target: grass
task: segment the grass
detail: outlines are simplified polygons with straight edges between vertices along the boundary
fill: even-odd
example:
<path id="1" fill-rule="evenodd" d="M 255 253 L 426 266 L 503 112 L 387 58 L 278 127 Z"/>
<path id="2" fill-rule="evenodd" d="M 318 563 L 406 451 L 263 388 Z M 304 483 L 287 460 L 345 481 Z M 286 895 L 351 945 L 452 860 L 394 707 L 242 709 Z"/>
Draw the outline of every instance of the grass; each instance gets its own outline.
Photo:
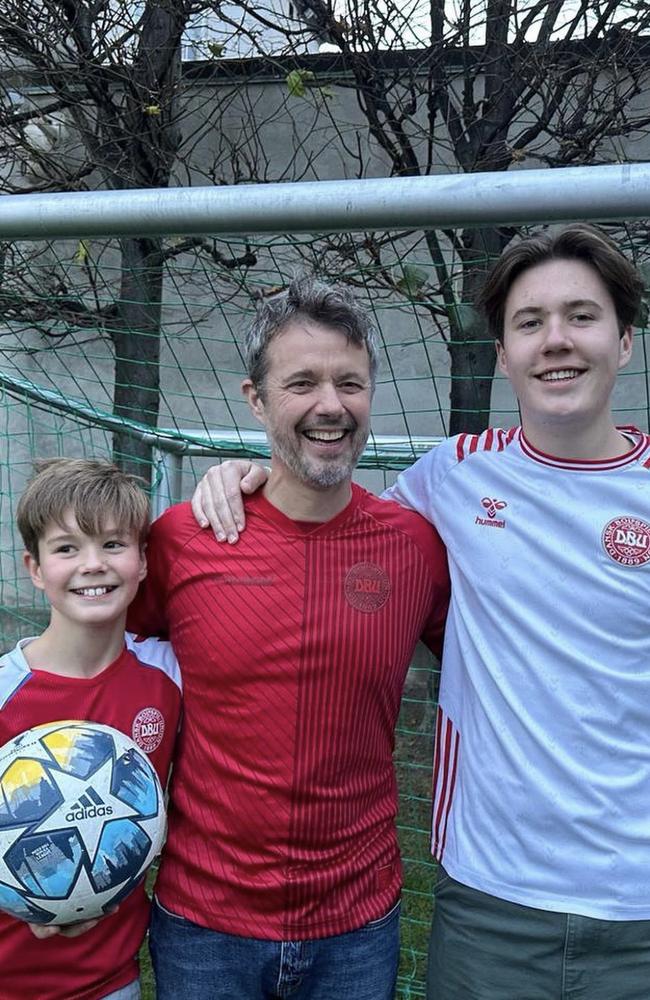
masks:
<path id="1" fill-rule="evenodd" d="M 145 942 L 140 953 L 140 971 L 142 1000 L 155 1000 L 155 990 L 153 974 L 148 948 Z M 188 983 L 188 988 L 192 985 Z"/>

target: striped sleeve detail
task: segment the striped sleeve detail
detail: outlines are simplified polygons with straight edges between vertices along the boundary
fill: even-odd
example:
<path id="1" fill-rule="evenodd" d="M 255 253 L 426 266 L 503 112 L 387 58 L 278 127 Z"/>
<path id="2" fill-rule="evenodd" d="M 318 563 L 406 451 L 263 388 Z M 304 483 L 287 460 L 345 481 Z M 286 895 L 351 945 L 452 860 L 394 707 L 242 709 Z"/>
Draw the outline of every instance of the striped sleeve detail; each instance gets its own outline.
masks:
<path id="1" fill-rule="evenodd" d="M 16 648 L 0 658 L 0 710 L 6 706 L 26 681 L 30 679 L 32 675 L 22 652 L 22 646 L 31 640 L 25 639 L 19 642 Z"/>
<path id="2" fill-rule="evenodd" d="M 478 451 L 503 451 L 515 438 L 518 431 L 517 426 L 506 430 L 495 428 L 489 428 L 480 435 L 463 433 L 459 435 L 456 441 L 456 457 L 459 462 Z"/>
<path id="3" fill-rule="evenodd" d="M 644 434 L 644 444 L 647 448 L 650 444 L 650 436 Z M 644 468 L 650 469 L 650 456 L 642 463 Z"/>
<path id="4" fill-rule="evenodd" d="M 433 857 L 441 861 L 444 851 L 449 814 L 451 809 L 456 777 L 460 738 L 460 734 L 452 722 L 438 706 L 436 724 L 433 779 L 432 848 Z"/>
<path id="5" fill-rule="evenodd" d="M 459 462 L 466 458 L 477 450 L 479 443 L 479 436 L 465 433 L 459 435 L 456 447 L 457 458 Z"/>
<path id="6" fill-rule="evenodd" d="M 170 642 L 154 637 L 143 637 L 127 632 L 124 637 L 128 650 L 133 653 L 141 664 L 161 670 L 165 674 L 182 690 L 182 685 L 180 667 Z"/>

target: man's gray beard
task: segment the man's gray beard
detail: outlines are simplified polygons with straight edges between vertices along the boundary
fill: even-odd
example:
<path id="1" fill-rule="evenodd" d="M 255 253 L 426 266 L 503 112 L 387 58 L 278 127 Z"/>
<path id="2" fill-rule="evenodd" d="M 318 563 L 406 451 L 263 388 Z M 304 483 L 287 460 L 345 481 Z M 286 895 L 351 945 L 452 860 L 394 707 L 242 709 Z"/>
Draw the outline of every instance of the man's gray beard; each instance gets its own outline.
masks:
<path id="1" fill-rule="evenodd" d="M 351 478 L 354 468 L 349 462 L 344 465 L 332 466 L 316 470 L 312 470 L 308 475 L 304 466 L 299 470 L 294 470 L 306 484 L 318 489 L 325 490 L 338 485 L 342 482 Z"/>
<path id="2" fill-rule="evenodd" d="M 316 489 L 325 490 L 332 488 L 351 478 L 367 441 L 367 436 L 362 441 L 358 442 L 347 462 L 336 464 L 326 464 L 314 466 L 310 463 L 303 461 L 297 453 L 291 449 L 285 450 L 283 446 L 275 441 L 271 442 L 272 450 L 292 473 L 306 485 L 311 486 Z"/>

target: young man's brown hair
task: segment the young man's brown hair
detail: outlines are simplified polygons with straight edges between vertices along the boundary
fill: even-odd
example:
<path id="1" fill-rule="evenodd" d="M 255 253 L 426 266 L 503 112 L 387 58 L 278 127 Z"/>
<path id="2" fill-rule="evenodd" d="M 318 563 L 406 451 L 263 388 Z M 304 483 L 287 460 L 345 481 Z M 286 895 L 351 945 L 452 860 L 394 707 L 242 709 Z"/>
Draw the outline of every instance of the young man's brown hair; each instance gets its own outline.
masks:
<path id="1" fill-rule="evenodd" d="M 109 518 L 113 518 L 119 529 L 135 533 L 143 546 L 146 540 L 150 519 L 149 501 L 139 477 L 122 472 L 117 466 L 105 460 L 60 458 L 34 462 L 35 472 L 22 495 L 17 508 L 17 524 L 26 549 L 38 563 L 39 557 L 38 544 L 48 525 L 53 522 L 63 527 L 65 514 L 69 511 L 73 514 L 81 531 L 88 535 L 100 534 Z"/>
<path id="2" fill-rule="evenodd" d="M 557 232 L 538 233 L 508 246 L 489 272 L 478 302 L 487 319 L 489 333 L 497 340 L 503 339 L 506 300 L 514 281 L 526 270 L 552 260 L 576 260 L 594 268 L 613 299 L 621 336 L 635 321 L 639 311 L 643 289 L 643 281 L 635 266 L 625 257 L 613 241 L 599 228 L 587 223 L 574 223 Z"/>

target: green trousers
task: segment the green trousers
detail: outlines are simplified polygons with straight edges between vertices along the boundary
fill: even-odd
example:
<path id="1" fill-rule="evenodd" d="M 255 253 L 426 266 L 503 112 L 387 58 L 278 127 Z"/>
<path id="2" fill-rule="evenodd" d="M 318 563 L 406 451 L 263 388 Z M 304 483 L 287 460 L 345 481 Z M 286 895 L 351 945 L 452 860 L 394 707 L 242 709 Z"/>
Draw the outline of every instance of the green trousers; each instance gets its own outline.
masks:
<path id="1" fill-rule="evenodd" d="M 451 878 L 441 869 L 437 890 L 429 954 L 427 1000 L 650 1000 L 650 920 L 610 921 L 536 909 L 509 902 L 462 885 Z"/>

